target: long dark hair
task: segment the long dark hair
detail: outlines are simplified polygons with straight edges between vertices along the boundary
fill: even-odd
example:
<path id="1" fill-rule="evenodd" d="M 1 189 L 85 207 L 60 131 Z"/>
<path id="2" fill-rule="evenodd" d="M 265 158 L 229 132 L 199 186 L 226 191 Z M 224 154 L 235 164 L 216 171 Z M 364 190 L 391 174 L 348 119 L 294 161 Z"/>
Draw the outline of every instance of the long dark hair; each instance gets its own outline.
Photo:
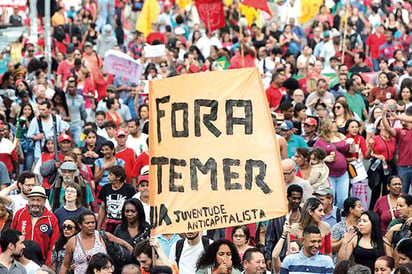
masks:
<path id="1" fill-rule="evenodd" d="M 55 99 L 58 95 L 61 98 L 63 107 L 66 113 L 66 115 L 68 115 L 70 114 L 65 94 L 63 90 L 59 88 L 57 88 L 56 87 L 55 92 L 51 100 L 53 102 L 53 106 L 56 107 L 57 105 Z"/>
<path id="2" fill-rule="evenodd" d="M 138 230 L 140 232 L 142 232 L 144 228 L 145 220 L 145 214 L 143 206 L 140 200 L 133 198 L 132 199 L 126 200 L 123 205 L 121 214 L 122 216 L 121 226 L 123 229 L 127 229 L 127 220 L 125 214 L 126 205 L 132 205 L 136 208 L 137 212 Z"/>
<path id="3" fill-rule="evenodd" d="M 207 267 L 211 265 L 215 266 L 216 260 L 216 255 L 221 245 L 226 245 L 230 248 L 232 256 L 232 267 L 239 269 L 237 270 L 241 270 L 243 269 L 238 251 L 237 250 L 233 243 L 226 239 L 219 239 L 208 246 L 204 251 L 198 260 L 196 264 L 196 270 Z"/>
<path id="4" fill-rule="evenodd" d="M 42 251 L 40 245 L 36 242 L 32 240 L 27 240 L 23 241 L 23 243 L 25 245 L 25 249 L 23 250 L 23 254 L 27 259 L 31 260 L 37 264 L 39 265 L 43 265 L 45 263 L 44 260 Z"/>
<path id="5" fill-rule="evenodd" d="M 371 224 L 371 241 L 372 245 L 376 246 L 377 250 L 378 250 L 379 256 L 381 256 L 385 255 L 384 249 L 384 245 L 381 227 L 381 223 L 380 218 L 374 211 L 373 211 L 368 210 L 361 214 L 363 215 L 367 215 L 369 217 Z"/>
<path id="6" fill-rule="evenodd" d="M 28 119 L 29 119 L 29 123 L 35 116 L 33 106 L 29 103 L 31 102 L 27 103 L 26 103 L 21 106 L 20 112 L 18 117 L 16 117 L 16 119 L 21 118 L 19 117 L 23 116 L 23 111 L 26 106 L 29 106 L 30 107 L 32 112 Z"/>
<path id="7" fill-rule="evenodd" d="M 64 245 L 68 242 L 69 239 L 64 236 L 63 231 L 63 227 L 61 227 L 60 230 L 59 238 L 57 240 L 55 244 L 55 249 L 57 252 L 63 249 Z M 75 225 L 75 229 L 76 231 L 74 235 L 78 233 L 80 230 L 77 217 L 71 216 L 73 217 L 66 218 L 65 221 L 68 220 L 72 221 Z"/>

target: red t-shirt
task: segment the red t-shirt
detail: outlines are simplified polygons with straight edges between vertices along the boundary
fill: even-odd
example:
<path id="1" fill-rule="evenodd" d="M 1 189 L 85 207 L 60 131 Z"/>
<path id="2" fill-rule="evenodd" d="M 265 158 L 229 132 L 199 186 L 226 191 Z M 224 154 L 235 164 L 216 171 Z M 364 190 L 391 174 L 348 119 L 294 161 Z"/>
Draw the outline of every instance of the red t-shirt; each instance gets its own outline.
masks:
<path id="1" fill-rule="evenodd" d="M 282 91 L 283 88 L 277 88 L 271 84 L 270 85 L 266 90 L 266 93 L 267 99 L 269 103 L 269 107 L 271 108 L 275 108 L 279 106 L 282 96 L 283 96 Z M 279 112 L 279 109 L 276 111 Z"/>
<path id="2" fill-rule="evenodd" d="M 132 172 L 135 159 L 135 153 L 133 149 L 129 148 L 125 148 L 125 149 L 116 153 L 115 157 L 121 159 L 125 161 L 125 165 L 124 165 L 126 173 L 126 182 L 131 184 Z"/>
<path id="3" fill-rule="evenodd" d="M 396 150 L 396 139 L 391 137 L 391 140 L 388 142 L 384 141 L 384 139 L 379 135 L 377 135 L 372 137 L 372 138 L 374 142 L 372 146 L 373 152 L 374 154 L 378 155 L 382 155 L 384 156 L 386 161 L 390 161 L 393 157 Z"/>
<path id="4" fill-rule="evenodd" d="M 165 34 L 164 34 L 160 32 L 155 32 L 157 33 L 151 33 L 147 36 L 146 40 L 151 46 L 153 42 L 153 41 L 157 40 L 164 44 L 166 43 L 166 39 Z"/>
<path id="5" fill-rule="evenodd" d="M 412 156 L 411 158 L 412 152 L 412 129 L 405 129 L 401 128 L 403 129 L 395 129 L 396 131 L 396 137 L 398 144 L 399 157 L 398 162 L 398 166 L 412 166 Z"/>
<path id="6" fill-rule="evenodd" d="M 57 71 L 57 75 L 62 75 L 62 85 L 64 85 L 64 84 L 67 79 L 67 78 L 73 73 L 69 70 L 74 67 L 74 60 L 72 64 L 70 64 L 68 63 L 66 59 L 59 64 Z"/>
<path id="7" fill-rule="evenodd" d="M 132 177 L 135 178 L 139 176 L 140 175 L 140 171 L 145 165 L 149 165 L 149 156 L 147 152 L 143 152 L 136 158 L 134 166 L 132 172 Z"/>
<path id="8" fill-rule="evenodd" d="M 384 44 L 386 41 L 385 35 L 383 34 L 382 33 L 379 37 L 376 33 L 372 33 L 374 34 L 369 35 L 366 41 L 366 45 L 370 47 L 370 57 L 373 59 L 379 59 L 379 50 L 380 46 Z"/>
<path id="9" fill-rule="evenodd" d="M 378 99 L 380 102 L 384 103 L 386 100 L 391 99 L 397 99 L 397 92 L 395 87 L 385 87 L 387 88 L 374 87 L 370 92 L 368 99 L 368 100 L 371 104 L 374 100 Z"/>

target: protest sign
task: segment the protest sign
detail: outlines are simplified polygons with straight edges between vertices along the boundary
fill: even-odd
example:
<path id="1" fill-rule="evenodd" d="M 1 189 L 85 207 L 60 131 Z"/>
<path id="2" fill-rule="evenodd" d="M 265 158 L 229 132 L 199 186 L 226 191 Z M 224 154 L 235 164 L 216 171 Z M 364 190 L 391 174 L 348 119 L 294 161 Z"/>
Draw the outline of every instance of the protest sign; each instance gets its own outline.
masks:
<path id="1" fill-rule="evenodd" d="M 144 55 L 146 58 L 161 57 L 165 56 L 165 45 L 161 44 L 163 45 L 148 45 L 144 46 L 144 51 L 145 55 Z"/>
<path id="2" fill-rule="evenodd" d="M 151 116 L 149 145 L 150 163 L 150 197 L 152 224 L 152 234 L 167 233 L 179 233 L 220 228 L 263 221 L 286 214 L 287 206 L 285 189 L 278 145 L 267 101 L 258 70 L 254 68 L 192 74 L 158 80 L 149 82 L 150 88 L 149 96 Z"/>
<path id="3" fill-rule="evenodd" d="M 138 63 L 138 62 L 128 55 L 122 52 L 114 50 L 108 50 L 105 55 L 103 66 L 104 71 L 111 74 L 126 77 L 131 81 L 135 83 L 139 82 L 143 73 L 143 66 Z"/>

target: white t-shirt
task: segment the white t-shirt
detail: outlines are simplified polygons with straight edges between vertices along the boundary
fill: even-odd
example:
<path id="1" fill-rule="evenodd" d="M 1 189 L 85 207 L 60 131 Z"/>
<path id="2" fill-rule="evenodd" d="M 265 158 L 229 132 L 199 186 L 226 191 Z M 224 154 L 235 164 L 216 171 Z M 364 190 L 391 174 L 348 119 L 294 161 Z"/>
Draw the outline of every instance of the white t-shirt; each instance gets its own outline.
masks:
<path id="1" fill-rule="evenodd" d="M 128 138 L 126 142 L 126 146 L 133 149 L 135 151 L 136 155 L 140 155 L 142 152 L 147 150 L 147 145 L 146 140 L 148 137 L 149 136 L 141 132 L 141 135 L 137 138 L 132 137 L 134 136 L 128 135 Z"/>
<path id="2" fill-rule="evenodd" d="M 19 210 L 23 208 L 28 204 L 28 200 L 24 199 L 22 195 L 20 194 L 16 195 L 12 195 L 8 196 L 11 200 L 11 204 L 7 207 L 13 212 L 13 214 L 17 212 Z M 46 201 L 45 207 L 49 210 L 51 210 L 51 207 L 47 198 Z"/>
<path id="3" fill-rule="evenodd" d="M 180 274 L 191 274 L 196 273 L 196 263 L 200 256 L 204 250 L 203 244 L 201 239 L 196 245 L 189 245 L 188 241 L 186 239 L 184 242 L 182 251 L 178 265 Z M 171 248 L 169 257 L 169 261 L 173 264 L 176 264 L 175 255 L 176 257 L 176 243 L 174 243 Z"/>
<path id="4" fill-rule="evenodd" d="M 24 266 L 26 270 L 27 274 L 35 274 L 36 271 L 40 269 L 40 266 L 34 262 L 32 261 L 31 261 L 26 265 L 24 265 Z"/>

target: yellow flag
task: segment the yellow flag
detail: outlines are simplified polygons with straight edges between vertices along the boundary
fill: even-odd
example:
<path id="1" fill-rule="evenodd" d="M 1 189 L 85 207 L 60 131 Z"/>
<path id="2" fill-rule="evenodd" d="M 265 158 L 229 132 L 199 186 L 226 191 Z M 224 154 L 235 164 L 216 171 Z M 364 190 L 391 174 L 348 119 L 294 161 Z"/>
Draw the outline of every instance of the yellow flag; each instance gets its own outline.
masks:
<path id="1" fill-rule="evenodd" d="M 192 2 L 192 0 L 176 0 L 176 3 L 180 8 L 185 9 L 187 5 L 191 4 Z"/>
<path id="2" fill-rule="evenodd" d="M 142 32 L 147 36 L 151 31 L 151 23 L 156 22 L 158 16 L 160 11 L 160 8 L 158 4 L 157 0 L 146 0 L 144 3 L 143 8 L 140 14 L 136 24 L 136 30 Z"/>
<path id="3" fill-rule="evenodd" d="M 316 16 L 316 15 L 319 11 L 319 9 L 323 2 L 322 0 L 301 0 L 301 12 L 300 23 L 303 24 L 309 21 L 314 17 Z"/>
<path id="4" fill-rule="evenodd" d="M 255 8 L 251 7 L 241 4 L 240 7 L 240 11 L 245 17 L 247 21 L 249 26 L 251 26 L 258 18 L 259 14 L 257 10 Z"/>

